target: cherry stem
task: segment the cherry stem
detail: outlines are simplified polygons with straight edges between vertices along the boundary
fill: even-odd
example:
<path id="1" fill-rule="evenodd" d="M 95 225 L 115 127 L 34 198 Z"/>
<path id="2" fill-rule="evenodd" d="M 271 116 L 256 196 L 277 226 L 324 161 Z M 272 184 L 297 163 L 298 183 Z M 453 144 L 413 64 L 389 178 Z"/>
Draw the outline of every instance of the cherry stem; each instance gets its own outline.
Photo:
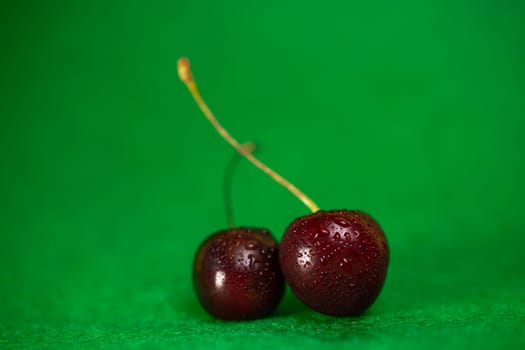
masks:
<path id="1" fill-rule="evenodd" d="M 180 79 L 184 82 L 201 110 L 208 120 L 222 137 L 242 155 L 258 168 L 284 187 L 305 204 L 313 213 L 320 209 L 316 203 L 291 183 L 283 177 L 260 161 L 240 145 L 238 141 L 232 137 L 226 129 L 220 124 L 204 101 L 200 93 L 194 80 L 189 61 L 186 57 L 183 57 L 178 60 L 178 72 Z"/>
<path id="2" fill-rule="evenodd" d="M 230 228 L 235 228 L 232 202 L 231 189 L 232 180 L 234 172 L 242 156 L 239 152 L 235 151 L 235 154 L 231 158 L 226 167 L 223 179 L 223 197 L 226 215 L 227 221 Z M 241 145 L 242 148 L 246 150 L 250 153 L 253 153 L 256 148 L 256 143 L 248 142 Z"/>

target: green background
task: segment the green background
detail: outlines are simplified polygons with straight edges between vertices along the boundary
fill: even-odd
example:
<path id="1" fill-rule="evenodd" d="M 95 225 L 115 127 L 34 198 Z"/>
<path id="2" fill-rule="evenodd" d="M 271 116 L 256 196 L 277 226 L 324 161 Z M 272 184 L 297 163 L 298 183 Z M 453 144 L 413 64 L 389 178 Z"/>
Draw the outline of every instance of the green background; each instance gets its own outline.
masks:
<path id="1" fill-rule="evenodd" d="M 136 2 L 124 1 L 1 1 L 0 14 L 0 348 L 185 348 L 258 349 L 280 347 L 303 349 L 346 348 L 525 348 L 524 160 L 525 102 L 525 2 L 519 0 L 465 1 L 273 1 L 188 1 Z M 273 317 L 253 322 L 219 322 L 208 317 L 197 304 L 191 285 L 191 262 L 197 246 L 208 234 L 226 226 L 221 195 L 222 173 L 233 152 L 208 124 L 177 77 L 176 59 L 183 55 L 190 57 L 203 95 L 226 127 L 241 141 L 258 141 L 260 158 L 297 184 L 325 209 L 358 208 L 369 212 L 382 224 L 391 245 L 391 263 L 385 288 L 374 306 L 362 317 L 345 319 L 327 317 L 306 309 L 289 293 Z M 233 194 L 237 224 L 268 227 L 279 238 L 291 219 L 309 212 L 300 202 L 244 161 L 236 172 Z"/>

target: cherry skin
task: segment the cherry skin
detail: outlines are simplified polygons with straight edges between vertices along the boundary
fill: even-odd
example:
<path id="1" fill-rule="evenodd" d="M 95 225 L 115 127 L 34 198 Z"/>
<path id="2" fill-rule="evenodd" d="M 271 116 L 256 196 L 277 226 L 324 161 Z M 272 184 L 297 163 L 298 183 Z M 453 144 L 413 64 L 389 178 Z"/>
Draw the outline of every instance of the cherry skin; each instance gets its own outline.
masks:
<path id="1" fill-rule="evenodd" d="M 245 320 L 262 318 L 272 313 L 282 299 L 284 291 L 284 280 L 279 266 L 278 243 L 268 230 L 242 227 L 223 230 L 216 233 L 207 238 L 200 246 L 194 259 L 193 277 L 194 287 L 200 303 L 204 309 L 217 318 L 225 320 Z"/>
<path id="2" fill-rule="evenodd" d="M 304 304 L 321 313 L 336 316 L 357 316 L 371 306 L 379 294 L 384 282 L 389 261 L 389 250 L 385 235 L 377 222 L 369 215 L 360 211 L 340 210 L 320 211 L 295 219 L 285 231 L 280 247 L 280 263 L 284 276 L 292 291 Z"/>

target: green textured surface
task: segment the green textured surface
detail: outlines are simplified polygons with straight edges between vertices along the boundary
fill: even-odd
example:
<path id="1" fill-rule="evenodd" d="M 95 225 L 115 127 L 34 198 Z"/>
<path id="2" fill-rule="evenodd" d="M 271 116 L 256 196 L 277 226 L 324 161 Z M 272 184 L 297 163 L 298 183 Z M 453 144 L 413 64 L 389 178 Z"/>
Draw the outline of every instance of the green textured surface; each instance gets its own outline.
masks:
<path id="1" fill-rule="evenodd" d="M 177 348 L 264 349 L 285 346 L 298 349 L 367 348 L 525 348 L 525 223 L 523 219 L 525 191 L 525 40 L 524 1 L 483 1 L 310 2 L 302 1 L 226 2 L 169 1 L 148 3 L 107 1 L 1 2 L 0 14 L 0 348 Z M 222 172 L 232 152 L 202 117 L 176 74 L 175 60 L 182 55 L 190 56 L 203 94 L 226 126 L 242 141 L 259 141 L 259 156 L 295 182 L 326 209 L 357 208 L 370 212 L 383 226 L 391 245 L 391 262 L 387 284 L 375 305 L 362 318 L 336 319 L 313 313 L 288 294 L 273 318 L 253 322 L 225 323 L 210 319 L 197 305 L 190 282 L 190 268 L 194 250 L 206 235 L 225 226 L 220 187 Z M 292 218 L 308 213 L 302 204 L 247 163 L 240 164 L 233 189 L 237 223 L 269 227 L 278 238 Z"/>

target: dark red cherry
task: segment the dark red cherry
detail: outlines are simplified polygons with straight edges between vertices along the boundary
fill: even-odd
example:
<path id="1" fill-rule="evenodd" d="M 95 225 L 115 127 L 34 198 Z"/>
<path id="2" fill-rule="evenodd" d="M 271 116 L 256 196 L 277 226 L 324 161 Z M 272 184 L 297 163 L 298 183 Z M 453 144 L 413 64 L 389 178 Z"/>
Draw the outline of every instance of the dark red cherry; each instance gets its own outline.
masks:
<path id="1" fill-rule="evenodd" d="M 190 92 L 204 115 L 222 137 L 226 141 L 258 168 L 287 189 L 307 206 L 314 214 L 298 218 L 288 227 L 283 237 L 279 254 L 279 258 L 283 273 L 292 290 L 303 302 L 317 311 L 332 315 L 343 316 L 358 315 L 368 308 L 376 299 L 385 280 L 389 257 L 388 245 L 382 230 L 375 220 L 364 212 L 347 210 L 321 211 L 316 203 L 291 183 L 259 160 L 237 141 L 219 122 L 204 101 L 198 89 L 192 73 L 189 60 L 183 57 L 177 63 L 179 76 Z M 213 237 L 204 243 L 196 257 L 194 279 L 199 298 L 206 309 L 218 317 L 232 319 L 261 317 L 277 304 L 283 294 L 281 284 L 267 278 L 272 273 L 263 270 L 260 280 L 253 271 L 261 273 L 261 265 L 250 267 L 257 256 L 265 257 L 265 254 L 252 253 L 251 258 L 246 248 L 233 249 L 229 231 L 223 231 L 224 237 Z M 281 292 L 272 294 L 276 289 Z M 218 240 L 227 238 L 226 242 Z"/>
<path id="2" fill-rule="evenodd" d="M 277 242 L 268 230 L 252 228 L 234 228 L 220 231 L 207 238 L 201 245 L 197 252 L 194 262 L 193 275 L 194 287 L 200 303 L 212 316 L 226 320 L 244 320 L 261 318 L 270 314 L 277 306 L 283 297 L 284 289 L 284 282 L 279 263 Z"/>
<path id="3" fill-rule="evenodd" d="M 333 316 L 355 316 L 360 314 L 373 304 L 382 288 L 386 276 L 389 259 L 389 250 L 385 235 L 377 222 L 369 215 L 360 211 L 340 210 L 320 211 L 298 218 L 292 222 L 286 230 L 280 245 L 280 263 L 285 279 L 293 292 L 302 302 L 316 311 Z"/>

